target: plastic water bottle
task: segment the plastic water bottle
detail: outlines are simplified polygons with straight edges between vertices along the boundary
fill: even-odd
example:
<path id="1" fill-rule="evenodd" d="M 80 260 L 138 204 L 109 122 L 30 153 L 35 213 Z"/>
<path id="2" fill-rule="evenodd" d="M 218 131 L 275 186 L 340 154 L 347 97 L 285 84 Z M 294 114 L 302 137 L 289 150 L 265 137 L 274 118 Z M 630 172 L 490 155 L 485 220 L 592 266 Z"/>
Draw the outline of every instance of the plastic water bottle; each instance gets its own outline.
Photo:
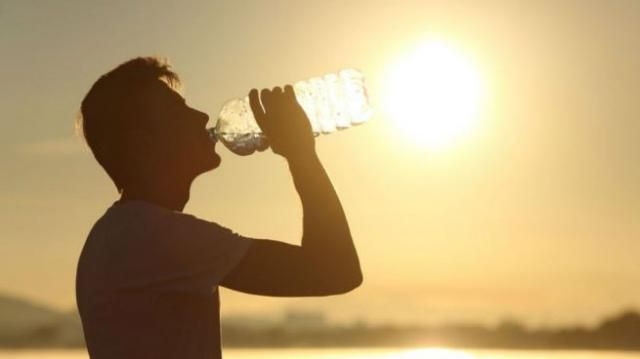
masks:
<path id="1" fill-rule="evenodd" d="M 373 112 L 369 103 L 364 83 L 364 77 L 360 71 L 353 69 L 345 69 L 338 72 L 298 82 L 293 85 L 295 95 L 298 102 L 308 117 L 315 135 L 332 133 L 367 121 Z M 208 130 L 213 140 L 219 140 L 229 149 L 233 152 L 240 155 L 247 155 L 259 150 L 267 149 L 268 144 L 264 135 L 256 122 L 250 107 L 248 96 L 242 98 L 232 99 L 225 104 L 219 114 L 216 126 Z"/>

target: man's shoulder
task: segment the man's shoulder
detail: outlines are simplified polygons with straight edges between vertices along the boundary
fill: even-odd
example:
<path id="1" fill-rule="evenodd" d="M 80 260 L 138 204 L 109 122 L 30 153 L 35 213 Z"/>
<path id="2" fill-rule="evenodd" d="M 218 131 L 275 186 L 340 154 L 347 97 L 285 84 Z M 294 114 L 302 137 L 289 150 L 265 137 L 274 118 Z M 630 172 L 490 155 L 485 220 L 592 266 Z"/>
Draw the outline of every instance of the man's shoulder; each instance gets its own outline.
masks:
<path id="1" fill-rule="evenodd" d="M 199 218 L 194 215 L 172 210 L 150 203 L 142 201 L 129 201 L 122 203 L 116 202 L 97 220 L 89 234 L 88 240 L 99 240 L 110 241 L 112 245 L 125 244 L 129 248 L 134 242 L 141 243 L 148 239 L 158 244 L 165 239 L 172 241 L 176 239 L 189 240 L 208 239 L 223 239 L 239 236 L 234 231 L 215 222 Z"/>
<path id="2" fill-rule="evenodd" d="M 189 214 L 172 210 L 144 201 L 132 201 L 117 202 L 107 209 L 105 213 L 98 219 L 94 225 L 93 229 L 99 231 L 103 230 L 124 229 L 131 230 L 137 228 L 146 229 L 150 230 L 159 226 L 167 226 L 194 223 L 202 225 L 219 226 L 214 222 L 206 221 Z"/>

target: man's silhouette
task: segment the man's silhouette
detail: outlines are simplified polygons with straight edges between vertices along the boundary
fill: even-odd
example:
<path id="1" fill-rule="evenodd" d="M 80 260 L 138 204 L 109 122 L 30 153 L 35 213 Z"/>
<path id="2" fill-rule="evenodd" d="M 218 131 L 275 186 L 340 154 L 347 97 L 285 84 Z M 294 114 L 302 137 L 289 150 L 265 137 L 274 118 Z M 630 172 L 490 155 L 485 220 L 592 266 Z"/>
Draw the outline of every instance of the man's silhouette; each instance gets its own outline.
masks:
<path id="1" fill-rule="evenodd" d="M 220 358 L 219 307 L 218 285 L 252 294 L 275 296 L 321 296 L 345 293 L 357 287 L 362 281 L 360 266 L 341 204 L 316 154 L 314 139 L 307 117 L 296 101 L 292 87 L 250 92 L 250 104 L 258 123 L 267 137 L 273 151 L 286 159 L 303 208 L 303 232 L 300 246 L 270 240 L 243 237 L 220 225 L 181 213 L 187 202 L 192 181 L 199 175 L 218 167 L 221 161 L 205 128 L 209 118 L 206 114 L 190 107 L 173 87 L 180 82 L 168 65 L 154 58 L 136 58 L 119 66 L 96 81 L 82 102 L 81 110 L 84 135 L 96 159 L 115 183 L 121 196 L 94 225 L 83 248 L 78 265 L 76 283 L 77 302 L 90 355 L 94 359 Z M 255 180 L 269 180 L 266 176 Z"/>

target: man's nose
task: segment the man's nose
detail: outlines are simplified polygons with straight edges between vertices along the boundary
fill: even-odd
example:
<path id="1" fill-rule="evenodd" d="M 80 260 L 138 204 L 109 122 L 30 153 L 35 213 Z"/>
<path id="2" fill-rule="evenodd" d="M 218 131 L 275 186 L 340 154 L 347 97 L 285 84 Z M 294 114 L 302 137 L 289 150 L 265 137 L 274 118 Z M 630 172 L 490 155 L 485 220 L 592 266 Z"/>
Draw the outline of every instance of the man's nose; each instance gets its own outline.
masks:
<path id="1" fill-rule="evenodd" d="M 205 113 L 197 110 L 195 110 L 196 114 L 195 118 L 200 122 L 202 126 L 206 126 L 207 122 L 209 121 L 209 117 L 208 114 Z"/>

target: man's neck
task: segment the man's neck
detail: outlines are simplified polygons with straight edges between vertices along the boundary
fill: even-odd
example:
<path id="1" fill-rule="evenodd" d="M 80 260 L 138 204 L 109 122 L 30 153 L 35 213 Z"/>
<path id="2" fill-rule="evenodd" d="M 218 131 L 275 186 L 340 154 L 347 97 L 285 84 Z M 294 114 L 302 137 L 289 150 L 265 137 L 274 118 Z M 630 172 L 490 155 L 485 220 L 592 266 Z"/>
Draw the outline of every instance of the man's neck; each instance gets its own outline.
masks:
<path id="1" fill-rule="evenodd" d="M 152 203 L 171 210 L 182 212 L 189 199 L 190 191 L 191 181 L 184 181 L 179 183 L 170 183 L 154 182 L 156 183 L 137 186 L 130 186 L 124 189 L 121 195 L 120 201 L 135 200 L 140 200 Z"/>

